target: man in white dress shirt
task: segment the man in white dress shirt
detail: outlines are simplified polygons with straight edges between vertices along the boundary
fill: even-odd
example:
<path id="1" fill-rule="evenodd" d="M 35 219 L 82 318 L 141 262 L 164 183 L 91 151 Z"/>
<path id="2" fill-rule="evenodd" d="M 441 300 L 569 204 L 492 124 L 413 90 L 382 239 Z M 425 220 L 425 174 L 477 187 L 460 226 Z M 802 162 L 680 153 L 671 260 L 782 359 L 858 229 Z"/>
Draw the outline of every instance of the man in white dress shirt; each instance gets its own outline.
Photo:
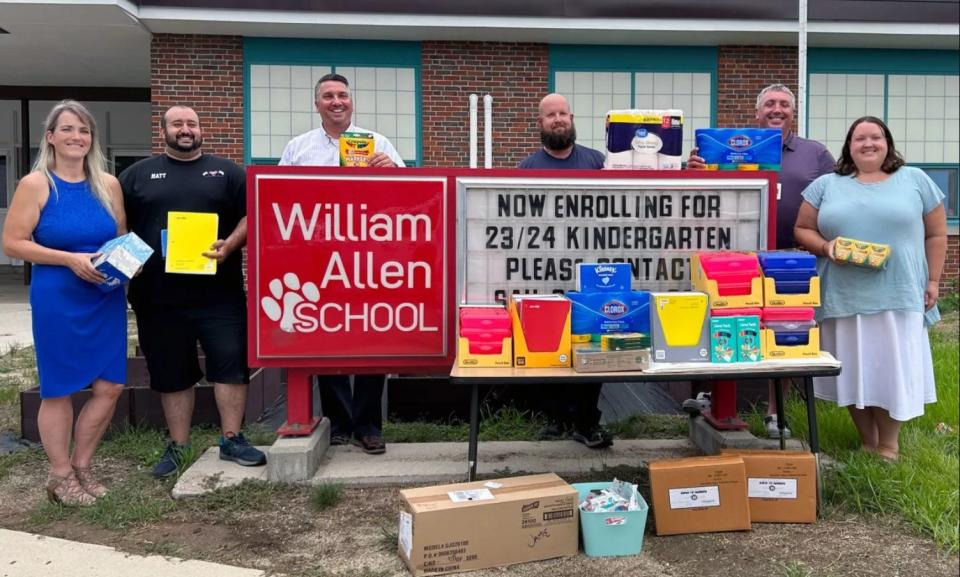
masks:
<path id="1" fill-rule="evenodd" d="M 285 147 L 279 164 L 299 166 L 339 166 L 339 138 L 343 132 L 359 132 L 373 134 L 375 143 L 375 153 L 369 162 L 370 167 L 405 167 L 404 162 L 388 139 L 379 133 L 352 124 L 353 105 L 348 80 L 340 74 L 327 74 L 318 81 L 315 90 L 315 102 L 316 108 L 322 119 L 322 126 L 293 138 Z"/>
<path id="2" fill-rule="evenodd" d="M 322 126 L 294 138 L 285 146 L 279 165 L 316 166 L 340 166 L 339 139 L 343 132 L 362 132 L 374 135 L 375 151 L 369 162 L 369 167 L 405 167 L 404 162 L 388 139 L 374 131 L 358 127 L 352 123 L 353 105 L 348 80 L 340 74 L 327 74 L 318 81 L 315 90 L 315 106 L 322 119 Z M 322 411 L 331 421 L 331 445 L 355 444 L 368 454 L 383 454 L 386 449 L 382 436 L 382 398 L 385 376 L 381 375 L 354 375 L 352 390 L 349 375 L 325 376 L 320 387 Z"/>

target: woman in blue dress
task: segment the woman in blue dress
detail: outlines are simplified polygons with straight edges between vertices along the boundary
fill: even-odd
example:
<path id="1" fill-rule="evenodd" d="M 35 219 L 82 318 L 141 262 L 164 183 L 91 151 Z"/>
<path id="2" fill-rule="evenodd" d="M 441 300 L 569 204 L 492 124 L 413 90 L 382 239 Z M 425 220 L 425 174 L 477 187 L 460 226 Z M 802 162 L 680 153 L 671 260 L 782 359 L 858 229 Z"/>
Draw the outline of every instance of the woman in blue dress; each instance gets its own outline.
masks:
<path id="1" fill-rule="evenodd" d="M 91 460 L 112 416 L 126 380 L 126 305 L 123 289 L 104 292 L 96 285 L 105 279 L 91 264 L 99 246 L 126 231 L 121 189 L 116 178 L 106 172 L 106 163 L 98 142 L 95 120 L 86 108 L 74 101 L 63 101 L 53 108 L 46 119 L 41 147 L 32 172 L 20 180 L 10 206 L 3 232 L 3 250 L 8 256 L 33 263 L 30 297 L 34 339 L 42 402 L 37 416 L 40 437 L 51 466 L 46 488 L 49 500 L 67 505 L 88 506 L 107 491 L 91 474 Z M 93 392 L 75 420 L 71 395 L 89 387 Z M 71 454 L 71 435 L 75 444 Z"/>
<path id="2" fill-rule="evenodd" d="M 847 407 L 859 434 L 863 449 L 895 462 L 899 456 L 899 434 L 902 423 L 923 414 L 925 404 L 937 402 L 933 366 L 926 324 L 940 319 L 936 308 L 948 241 L 943 192 L 918 168 L 906 166 L 884 121 L 868 115 L 855 121 L 850 127 L 835 172 L 818 178 L 805 190 L 795 229 L 796 241 L 819 256 L 822 297 L 820 312 L 822 346 L 844 364 L 840 376 L 815 380 L 815 396 Z M 837 236 L 890 245 L 890 257 L 881 271 L 838 262 L 834 250 Z"/>

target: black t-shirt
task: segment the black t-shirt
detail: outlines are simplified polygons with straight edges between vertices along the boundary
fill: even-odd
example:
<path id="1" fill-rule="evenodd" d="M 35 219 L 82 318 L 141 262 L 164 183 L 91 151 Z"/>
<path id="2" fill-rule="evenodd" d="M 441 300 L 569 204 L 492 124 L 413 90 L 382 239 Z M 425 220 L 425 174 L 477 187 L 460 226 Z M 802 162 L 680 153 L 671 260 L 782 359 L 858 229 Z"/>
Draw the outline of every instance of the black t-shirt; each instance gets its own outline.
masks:
<path id="1" fill-rule="evenodd" d="M 218 239 L 226 239 L 246 214 L 245 171 L 228 159 L 206 154 L 193 161 L 179 161 L 164 154 L 137 162 L 122 173 L 119 178 L 123 191 L 128 227 L 156 251 L 145 265 L 142 272 L 130 282 L 129 299 L 135 309 L 139 304 L 186 305 L 243 298 L 242 251 L 237 249 L 222 263 L 218 264 L 216 275 L 169 274 L 164 271 L 165 265 L 161 249 L 161 231 L 167 227 L 168 211 L 215 213 L 219 215 Z"/>

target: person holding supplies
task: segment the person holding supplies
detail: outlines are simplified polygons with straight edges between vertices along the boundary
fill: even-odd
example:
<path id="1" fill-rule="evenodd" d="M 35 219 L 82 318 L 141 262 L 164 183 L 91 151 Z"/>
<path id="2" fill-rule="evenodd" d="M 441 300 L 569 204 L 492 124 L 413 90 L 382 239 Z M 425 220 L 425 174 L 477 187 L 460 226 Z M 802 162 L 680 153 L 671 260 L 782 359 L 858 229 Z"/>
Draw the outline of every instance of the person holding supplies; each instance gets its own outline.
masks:
<path id="1" fill-rule="evenodd" d="M 101 245 L 127 231 L 119 182 L 106 171 L 106 163 L 99 144 L 96 122 L 88 110 L 76 101 L 64 100 L 52 108 L 46 119 L 38 156 L 32 171 L 20 180 L 9 208 L 3 231 L 3 249 L 6 255 L 33 263 L 30 297 L 35 348 L 41 398 L 38 420 L 39 435 L 51 466 L 45 488 L 50 501 L 71 506 L 89 506 L 108 492 L 91 473 L 91 460 L 112 416 L 126 380 L 127 323 L 123 290 L 103 291 L 98 285 L 106 279 L 91 263 Z M 92 392 L 74 423 L 72 394 L 89 387 Z M 70 453 L 71 435 L 75 449 Z"/>
<path id="2" fill-rule="evenodd" d="M 151 388 L 159 393 L 171 440 L 153 471 L 154 477 L 166 477 L 182 471 L 190 454 L 190 432 L 195 400 L 194 386 L 204 375 L 198 363 L 197 342 L 205 353 L 206 379 L 212 384 L 221 421 L 220 458 L 248 466 L 265 465 L 267 456 L 248 442 L 241 431 L 250 375 L 246 356 L 247 338 L 246 308 L 241 251 L 247 236 L 245 172 L 232 161 L 202 152 L 203 134 L 198 114 L 190 107 L 178 105 L 164 111 L 159 130 L 166 144 L 164 153 L 136 163 L 119 175 L 130 226 L 161 258 L 150 259 L 139 276 L 131 281 L 128 299 L 136 314 L 140 345 L 147 362 Z"/>

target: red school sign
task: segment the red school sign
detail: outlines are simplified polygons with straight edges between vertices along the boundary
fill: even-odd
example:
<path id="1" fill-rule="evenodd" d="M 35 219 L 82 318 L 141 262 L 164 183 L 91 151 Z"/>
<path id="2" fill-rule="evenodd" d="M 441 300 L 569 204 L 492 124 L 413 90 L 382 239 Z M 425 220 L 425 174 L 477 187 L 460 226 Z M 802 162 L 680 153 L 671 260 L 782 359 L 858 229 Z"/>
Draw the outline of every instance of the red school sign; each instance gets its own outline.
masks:
<path id="1" fill-rule="evenodd" d="M 252 366 L 307 367 L 341 373 L 448 367 L 453 363 L 453 294 L 455 279 L 455 203 L 445 175 L 419 171 L 415 177 L 407 171 L 301 167 L 251 167 L 247 167 L 248 193 L 249 361 Z"/>

